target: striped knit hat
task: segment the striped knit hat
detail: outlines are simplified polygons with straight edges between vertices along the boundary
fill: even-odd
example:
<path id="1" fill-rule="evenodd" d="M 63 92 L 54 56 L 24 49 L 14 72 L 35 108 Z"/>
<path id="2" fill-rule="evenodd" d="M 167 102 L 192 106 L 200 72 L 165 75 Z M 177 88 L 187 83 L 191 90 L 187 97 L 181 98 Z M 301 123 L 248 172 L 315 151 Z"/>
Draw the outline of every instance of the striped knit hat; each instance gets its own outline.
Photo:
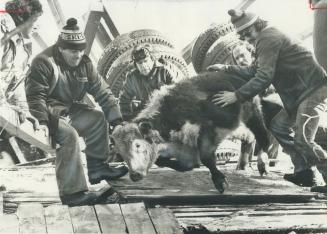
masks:
<path id="1" fill-rule="evenodd" d="M 241 11 L 237 11 L 233 9 L 232 9 L 228 11 L 228 13 L 231 17 L 231 21 L 235 27 L 237 32 L 239 32 L 251 26 L 255 23 L 258 18 L 258 17 L 256 14 L 248 12 Z"/>
<path id="2" fill-rule="evenodd" d="M 77 20 L 75 18 L 71 18 L 67 20 L 66 24 L 63 28 L 58 38 L 57 44 L 62 48 L 65 49 L 80 50 L 84 50 L 86 47 L 86 41 L 84 33 L 82 32 L 77 24 Z"/>

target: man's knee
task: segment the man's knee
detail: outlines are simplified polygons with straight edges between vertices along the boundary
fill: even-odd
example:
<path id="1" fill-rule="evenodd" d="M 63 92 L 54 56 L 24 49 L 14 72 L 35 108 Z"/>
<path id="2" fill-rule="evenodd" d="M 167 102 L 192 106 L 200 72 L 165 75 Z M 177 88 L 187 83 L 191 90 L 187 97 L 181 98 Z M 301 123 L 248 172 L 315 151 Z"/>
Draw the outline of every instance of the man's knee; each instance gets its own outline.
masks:
<path id="1" fill-rule="evenodd" d="M 79 140 L 79 135 L 75 129 L 71 126 L 70 127 L 60 128 L 58 130 L 57 137 L 57 141 L 59 145 L 68 144 L 73 144 L 78 142 Z"/>

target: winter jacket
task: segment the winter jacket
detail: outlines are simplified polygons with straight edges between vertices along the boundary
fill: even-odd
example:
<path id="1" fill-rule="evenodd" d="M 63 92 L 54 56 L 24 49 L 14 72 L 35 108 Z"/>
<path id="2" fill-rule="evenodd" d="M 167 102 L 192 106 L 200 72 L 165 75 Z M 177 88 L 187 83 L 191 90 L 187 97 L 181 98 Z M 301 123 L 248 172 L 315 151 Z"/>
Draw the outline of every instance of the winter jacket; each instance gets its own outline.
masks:
<path id="1" fill-rule="evenodd" d="M 256 53 L 253 67 L 244 67 L 232 65 L 228 67 L 227 71 L 235 73 L 247 78 L 248 82 L 237 90 L 236 93 L 238 100 L 242 102 L 248 100 L 263 91 L 272 83 L 283 102 L 285 108 L 289 114 L 296 112 L 298 105 L 313 92 L 320 87 L 327 84 L 326 72 L 317 64 L 311 52 L 294 41 L 275 28 L 269 27 L 260 32 L 255 43 Z"/>
<path id="2" fill-rule="evenodd" d="M 95 100 L 101 107 L 108 122 L 112 122 L 122 118 L 117 102 L 108 86 L 97 72 L 89 58 L 84 54 L 79 65 L 73 68 L 68 66 L 65 62 L 56 45 L 54 45 L 45 50 L 34 58 L 26 80 L 26 94 L 31 113 L 38 119 L 40 123 L 49 124 L 49 121 L 53 114 L 61 116 L 69 115 L 76 108 L 90 108 L 82 101 L 87 93 L 91 94 Z M 55 68 L 59 72 L 56 80 L 55 72 Z"/>
<path id="3" fill-rule="evenodd" d="M 120 94 L 120 107 L 123 115 L 123 119 L 128 121 L 129 120 L 136 115 L 139 111 L 143 109 L 151 94 L 154 90 L 159 89 L 163 85 L 168 85 L 173 83 L 173 79 L 176 79 L 176 75 L 174 78 L 172 71 L 162 64 L 156 61 L 154 67 L 148 76 L 142 75 L 136 68 L 126 75 L 126 79 L 124 83 L 123 88 Z"/>

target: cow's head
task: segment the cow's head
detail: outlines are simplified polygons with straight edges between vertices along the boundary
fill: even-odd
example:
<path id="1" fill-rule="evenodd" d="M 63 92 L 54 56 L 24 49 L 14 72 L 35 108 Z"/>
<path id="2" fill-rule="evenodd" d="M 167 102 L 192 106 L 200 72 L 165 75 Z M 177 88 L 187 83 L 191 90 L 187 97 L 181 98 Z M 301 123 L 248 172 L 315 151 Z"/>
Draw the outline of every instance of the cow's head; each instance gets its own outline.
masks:
<path id="1" fill-rule="evenodd" d="M 139 124 L 133 123 L 128 123 L 122 126 L 117 126 L 113 132 L 112 136 L 114 141 L 116 151 L 120 154 L 129 167 L 129 172 L 131 180 L 136 181 L 140 180 L 147 175 L 149 169 L 154 163 L 157 159 L 157 144 L 163 141 L 158 131 L 153 129 L 150 122 L 140 122 Z"/>

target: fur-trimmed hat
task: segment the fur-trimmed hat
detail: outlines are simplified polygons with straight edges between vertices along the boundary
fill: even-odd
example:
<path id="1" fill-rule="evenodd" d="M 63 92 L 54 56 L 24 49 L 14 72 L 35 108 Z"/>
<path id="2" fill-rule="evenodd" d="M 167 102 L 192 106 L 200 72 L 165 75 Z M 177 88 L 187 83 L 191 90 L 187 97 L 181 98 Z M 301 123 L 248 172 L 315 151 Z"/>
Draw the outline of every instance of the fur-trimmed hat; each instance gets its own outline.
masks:
<path id="1" fill-rule="evenodd" d="M 235 27 L 237 32 L 239 32 L 251 26 L 255 23 L 258 18 L 258 17 L 256 14 L 248 12 L 241 11 L 237 11 L 233 9 L 232 9 L 228 11 L 228 13 L 231 17 L 231 21 Z"/>
<path id="2" fill-rule="evenodd" d="M 153 50 L 151 45 L 149 44 L 142 44 L 134 47 L 131 53 L 131 57 L 134 62 L 136 62 L 141 61 L 141 60 L 146 58 L 147 57 L 151 57 L 153 60 L 152 55 L 152 50 Z"/>
<path id="3" fill-rule="evenodd" d="M 78 23 L 76 19 L 75 18 L 71 18 L 67 20 L 66 24 L 63 28 L 58 38 L 57 44 L 62 48 L 65 49 L 80 50 L 84 50 L 86 47 L 86 41 L 84 33 L 82 32 L 77 24 Z"/>

